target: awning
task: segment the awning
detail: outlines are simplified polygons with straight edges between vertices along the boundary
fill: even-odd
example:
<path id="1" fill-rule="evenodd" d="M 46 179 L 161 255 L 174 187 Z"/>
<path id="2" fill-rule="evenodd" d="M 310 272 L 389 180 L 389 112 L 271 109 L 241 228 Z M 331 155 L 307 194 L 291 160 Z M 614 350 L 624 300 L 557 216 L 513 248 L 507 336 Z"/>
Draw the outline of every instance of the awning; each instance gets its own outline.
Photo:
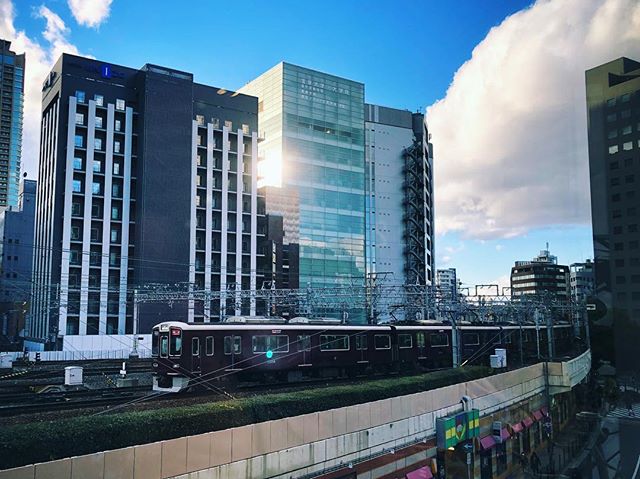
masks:
<path id="1" fill-rule="evenodd" d="M 410 472 L 406 474 L 406 479 L 430 479 L 434 478 L 429 467 L 425 466 L 415 471 Z"/>
<path id="2" fill-rule="evenodd" d="M 524 428 L 522 424 L 523 423 L 516 423 L 511 425 L 511 429 L 513 430 L 514 434 L 516 434 L 522 431 Z"/>
<path id="3" fill-rule="evenodd" d="M 483 450 L 487 450 L 496 445 L 496 442 L 493 436 L 491 435 L 480 438 L 480 443 L 482 451 Z"/>
<path id="4" fill-rule="evenodd" d="M 504 441 L 509 438 L 511 436 L 507 428 L 502 428 L 501 431 L 501 437 L 503 441 Z"/>
<path id="5" fill-rule="evenodd" d="M 529 417 L 525 417 L 522 422 L 525 428 L 530 428 L 534 421 Z"/>
<path id="6" fill-rule="evenodd" d="M 538 410 L 533 412 L 534 419 L 537 421 L 539 421 L 543 418 L 543 414 L 541 410 Z"/>

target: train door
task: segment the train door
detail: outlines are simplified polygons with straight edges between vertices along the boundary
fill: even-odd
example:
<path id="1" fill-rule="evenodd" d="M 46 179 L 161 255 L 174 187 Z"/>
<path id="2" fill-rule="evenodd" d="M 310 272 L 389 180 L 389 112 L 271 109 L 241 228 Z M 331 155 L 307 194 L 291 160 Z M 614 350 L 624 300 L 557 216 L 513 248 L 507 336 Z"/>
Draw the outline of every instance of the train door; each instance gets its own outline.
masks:
<path id="1" fill-rule="evenodd" d="M 192 357 L 191 366 L 191 371 L 194 373 L 200 373 L 201 371 L 200 346 L 200 342 L 198 337 L 192 337 L 191 350 Z"/>
<path id="2" fill-rule="evenodd" d="M 355 337 L 356 346 L 357 362 L 359 368 L 361 369 L 365 368 L 369 364 L 368 345 L 368 338 L 366 330 L 365 332 L 358 333 Z"/>
<path id="3" fill-rule="evenodd" d="M 418 362 L 422 363 L 422 362 L 426 361 L 427 357 L 425 333 L 421 331 L 416 333 L 416 338 L 417 356 Z"/>
<path id="4" fill-rule="evenodd" d="M 242 369 L 240 364 L 237 364 L 241 362 L 241 352 L 242 354 L 241 345 L 241 336 L 237 335 L 233 335 L 229 336 L 224 336 L 224 354 L 227 359 L 226 360 L 227 370 L 238 370 Z"/>

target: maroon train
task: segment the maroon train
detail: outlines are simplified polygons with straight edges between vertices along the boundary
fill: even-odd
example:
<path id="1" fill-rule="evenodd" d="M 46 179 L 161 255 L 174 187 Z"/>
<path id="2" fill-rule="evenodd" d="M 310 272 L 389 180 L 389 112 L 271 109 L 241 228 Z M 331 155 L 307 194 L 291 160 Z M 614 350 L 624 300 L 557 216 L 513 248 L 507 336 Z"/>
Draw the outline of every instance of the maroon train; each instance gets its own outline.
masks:
<path id="1" fill-rule="evenodd" d="M 307 377 L 336 377 L 381 372 L 440 369 L 452 366 L 452 325 L 430 321 L 414 325 L 346 325 L 295 318 L 288 322 L 274 318 L 239 318 L 222 323 L 200 323 L 166 322 L 156 325 L 152 332 L 152 351 L 154 371 L 154 390 L 176 392 L 193 387 L 222 380 L 245 381 L 259 381 L 268 380 L 295 381 Z M 489 364 L 489 357 L 497 347 L 506 349 L 510 362 L 533 362 L 539 355 L 547 356 L 547 331 L 544 327 L 509 325 L 475 325 L 467 323 L 458 327 L 460 357 L 471 364 Z M 553 342 L 556 358 L 568 355 L 575 346 L 573 326 L 567 323 L 554 324 Z"/>

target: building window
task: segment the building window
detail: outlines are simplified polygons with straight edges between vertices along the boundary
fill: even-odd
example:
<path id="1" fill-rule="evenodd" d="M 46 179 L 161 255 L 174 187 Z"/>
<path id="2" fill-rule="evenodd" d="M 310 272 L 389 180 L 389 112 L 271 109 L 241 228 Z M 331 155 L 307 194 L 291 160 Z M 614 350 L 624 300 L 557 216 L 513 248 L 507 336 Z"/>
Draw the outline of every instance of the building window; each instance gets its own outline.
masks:
<path id="1" fill-rule="evenodd" d="M 72 240 L 76 240 L 80 239 L 80 227 L 78 226 L 72 226 L 71 229 L 71 238 Z"/>
<path id="2" fill-rule="evenodd" d="M 233 126 L 232 121 L 228 120 L 225 120 L 224 125 L 224 126 L 230 130 L 231 130 Z"/>
<path id="3" fill-rule="evenodd" d="M 111 237 L 111 242 L 116 243 L 119 241 L 119 234 L 118 230 L 112 229 L 110 239 Z"/>
<path id="4" fill-rule="evenodd" d="M 121 120 L 117 119 L 115 121 L 115 131 L 121 131 Z"/>
<path id="5" fill-rule="evenodd" d="M 115 183 L 112 186 L 112 196 L 116 198 L 119 198 L 121 195 L 121 189 L 119 184 Z"/>
<path id="6" fill-rule="evenodd" d="M 94 99 L 95 101 L 97 106 L 104 106 L 104 99 L 103 95 L 96 94 L 94 95 Z"/>
<path id="7" fill-rule="evenodd" d="M 79 91 L 79 90 L 75 92 L 75 96 L 77 100 L 78 103 L 85 103 L 86 99 L 85 98 L 85 92 L 83 91 Z"/>
<path id="8" fill-rule="evenodd" d="M 630 93 L 626 93 L 621 96 L 620 99 L 622 103 L 626 103 L 630 101 L 630 97 L 631 97 Z"/>
<path id="9" fill-rule="evenodd" d="M 623 143 L 623 149 L 624 151 L 628 151 L 632 150 L 633 146 L 633 142 L 630 141 L 628 142 Z"/>
<path id="10" fill-rule="evenodd" d="M 73 180 L 73 184 L 72 186 L 73 192 L 80 193 L 82 192 L 82 184 L 81 180 Z"/>
<path id="11" fill-rule="evenodd" d="M 196 121 L 199 126 L 204 126 L 205 122 L 204 116 L 202 115 L 196 115 Z"/>
<path id="12" fill-rule="evenodd" d="M 624 119 L 632 117 L 631 116 L 631 110 L 629 109 L 625 109 L 627 110 L 623 110 L 620 115 L 620 118 Z"/>
<path id="13" fill-rule="evenodd" d="M 250 126 L 246 124 L 242 124 L 242 130 L 243 134 L 248 135 L 250 132 L 249 127 Z"/>
<path id="14" fill-rule="evenodd" d="M 82 215 L 81 211 L 81 207 L 80 203 L 74 202 L 72 204 L 72 215 L 75 216 L 80 216 Z"/>
<path id="15" fill-rule="evenodd" d="M 95 195 L 100 195 L 101 193 L 101 184 L 97 182 L 93 182 L 92 187 L 92 194 Z"/>
<path id="16" fill-rule="evenodd" d="M 628 125 L 622 128 L 622 135 L 626 135 L 631 133 L 632 132 L 632 128 L 631 125 Z"/>
<path id="17" fill-rule="evenodd" d="M 96 116 L 95 119 L 95 127 L 98 128 L 103 128 L 103 118 L 100 116 Z"/>
<path id="18" fill-rule="evenodd" d="M 613 139 L 617 138 L 617 130 L 612 130 L 608 132 L 608 139 Z"/>
<path id="19" fill-rule="evenodd" d="M 94 149 L 97 150 L 102 150 L 102 139 L 100 138 L 95 138 L 94 141 Z"/>
<path id="20" fill-rule="evenodd" d="M 120 218 L 120 211 L 119 207 L 115 206 L 112 206 L 112 211 L 111 218 L 115 220 L 119 220 Z"/>
<path id="21" fill-rule="evenodd" d="M 120 153 L 121 151 L 121 142 L 116 140 L 115 142 L 114 140 L 114 152 L 116 153 Z"/>
<path id="22" fill-rule="evenodd" d="M 608 99 L 606 103 L 607 105 L 607 107 L 614 107 L 616 104 L 616 98 L 610 98 L 612 99 Z"/>
<path id="23" fill-rule="evenodd" d="M 94 160 L 93 163 L 93 172 L 100 173 L 102 170 L 102 165 L 101 161 L 97 160 Z"/>
<path id="24" fill-rule="evenodd" d="M 75 147 L 82 148 L 84 145 L 84 140 L 82 136 L 83 135 L 75 135 L 74 143 Z"/>
<path id="25" fill-rule="evenodd" d="M 91 241 L 95 242 L 99 242 L 100 240 L 100 232 L 98 228 L 96 227 L 92 227 L 90 231 L 90 237 Z"/>
<path id="26" fill-rule="evenodd" d="M 120 163 L 118 162 L 114 162 L 113 167 L 113 174 L 115 175 L 119 175 L 120 173 Z"/>
<path id="27" fill-rule="evenodd" d="M 612 114 L 607 115 L 606 120 L 611 123 L 616 121 L 617 117 L 616 113 L 612 113 Z"/>
<path id="28" fill-rule="evenodd" d="M 73 163 L 73 169 L 78 170 L 82 170 L 83 168 L 83 163 L 81 158 L 77 157 L 75 157 Z"/>
<path id="29" fill-rule="evenodd" d="M 75 116 L 75 121 L 76 125 L 84 125 L 84 114 L 82 113 L 76 113 Z"/>
<path id="30" fill-rule="evenodd" d="M 118 110 L 124 111 L 125 109 L 125 101 L 122 99 L 116 99 L 116 103 L 115 107 L 117 111 Z"/>
<path id="31" fill-rule="evenodd" d="M 618 145 L 611 145 L 610 147 L 609 145 L 608 151 L 610 155 L 613 154 L 617 153 L 619 150 Z"/>

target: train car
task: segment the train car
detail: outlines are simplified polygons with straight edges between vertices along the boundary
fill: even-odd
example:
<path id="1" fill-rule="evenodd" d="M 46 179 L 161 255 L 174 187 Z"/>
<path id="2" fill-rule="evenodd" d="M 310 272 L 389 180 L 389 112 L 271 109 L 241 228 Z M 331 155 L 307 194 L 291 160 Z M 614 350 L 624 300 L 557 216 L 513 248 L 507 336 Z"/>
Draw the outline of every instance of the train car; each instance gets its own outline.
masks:
<path id="1" fill-rule="evenodd" d="M 179 322 L 164 322 L 154 327 L 152 333 L 152 351 L 154 371 L 154 390 L 175 392 L 200 385 L 222 381 L 295 381 L 310 377 L 341 377 L 415 370 L 430 370 L 452 367 L 453 342 L 451 325 L 439 323 L 408 325 L 345 325 L 334 322 L 315 323 L 305 319 L 297 318 L 287 323 L 283 320 L 237 318 L 230 322 L 207 324 L 190 324 Z M 509 356 L 532 361 L 539 357 L 537 337 L 540 339 L 540 350 L 546 356 L 546 329 L 530 326 L 493 326 L 465 324 L 458 327 L 458 343 L 462 362 L 473 364 L 489 364 L 489 358 L 496 348 L 505 348 Z M 564 348 L 571 338 L 561 331 L 557 347 Z"/>

